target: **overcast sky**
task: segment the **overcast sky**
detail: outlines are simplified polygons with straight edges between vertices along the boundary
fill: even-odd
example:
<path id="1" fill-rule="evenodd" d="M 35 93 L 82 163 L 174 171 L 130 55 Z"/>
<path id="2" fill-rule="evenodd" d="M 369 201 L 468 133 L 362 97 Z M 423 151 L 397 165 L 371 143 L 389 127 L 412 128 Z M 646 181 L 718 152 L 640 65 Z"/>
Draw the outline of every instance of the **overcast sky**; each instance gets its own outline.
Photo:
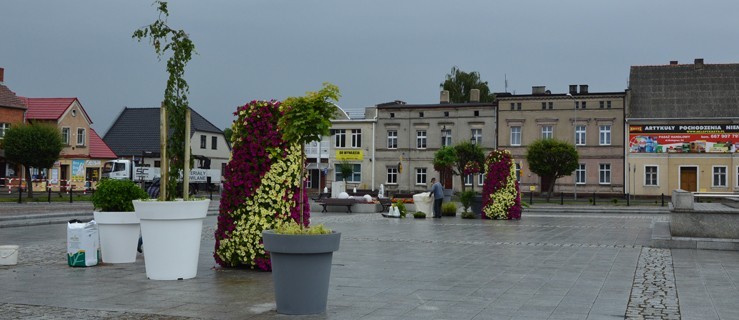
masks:
<path id="1" fill-rule="evenodd" d="M 338 105 L 349 111 L 399 99 L 410 103 L 437 103 L 440 83 L 455 64 L 464 71 L 478 71 L 494 92 L 504 92 L 504 78 L 508 78 L 508 92 L 530 94 L 532 86 L 544 85 L 554 93 L 566 93 L 568 84 L 588 84 L 591 92 L 621 91 L 627 88 L 629 66 L 666 64 L 671 60 L 692 64 L 694 58 L 704 58 L 706 63 L 739 63 L 739 1 L 636 0 L 526 1 L 356 0 L 230 1 L 170 1 L 169 26 L 189 32 L 198 52 L 186 69 L 191 106 L 219 128 L 230 127 L 236 107 L 254 99 L 282 99 L 318 89 L 326 80 L 339 86 L 343 96 Z M 161 102 L 166 79 L 165 61 L 158 61 L 151 46 L 131 39 L 133 31 L 154 21 L 157 16 L 151 0 L 104 1 L 2 0 L 0 7 L 0 67 L 5 67 L 5 85 L 22 97 L 78 97 L 92 119 L 94 129 L 103 136 L 123 107 L 156 107 Z"/>

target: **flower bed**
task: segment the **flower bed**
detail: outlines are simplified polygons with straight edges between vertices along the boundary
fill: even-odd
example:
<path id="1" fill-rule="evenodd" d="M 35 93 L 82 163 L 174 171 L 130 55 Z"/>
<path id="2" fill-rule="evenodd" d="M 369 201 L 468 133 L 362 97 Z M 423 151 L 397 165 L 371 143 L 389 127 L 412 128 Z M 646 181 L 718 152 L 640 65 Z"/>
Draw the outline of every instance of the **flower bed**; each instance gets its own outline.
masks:
<path id="1" fill-rule="evenodd" d="M 515 164 L 509 151 L 497 149 L 490 152 L 485 161 L 486 174 L 483 186 L 483 210 L 484 216 L 493 219 L 520 219 L 522 210 L 519 191 L 515 173 Z"/>

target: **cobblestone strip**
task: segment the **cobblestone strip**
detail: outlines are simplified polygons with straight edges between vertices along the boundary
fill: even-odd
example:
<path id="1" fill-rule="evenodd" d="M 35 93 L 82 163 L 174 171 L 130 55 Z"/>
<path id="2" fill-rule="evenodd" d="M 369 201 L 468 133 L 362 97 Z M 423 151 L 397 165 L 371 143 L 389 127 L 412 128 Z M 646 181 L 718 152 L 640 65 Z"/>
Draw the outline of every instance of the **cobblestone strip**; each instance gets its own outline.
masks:
<path id="1" fill-rule="evenodd" d="M 681 318 L 674 274 L 673 264 L 670 249 L 644 248 L 641 252 L 635 274 L 630 297 L 625 316 L 626 319 L 677 319 Z"/>
<path id="2" fill-rule="evenodd" d="M 82 320 L 87 319 L 103 319 L 130 320 L 135 319 L 158 320 L 164 320 L 195 319 L 193 318 L 152 314 L 144 314 L 125 312 L 80 309 L 18 304 L 12 304 L 4 303 L 0 305 L 0 314 L 3 319 L 13 320 L 18 319 L 78 319 Z"/>
<path id="3" fill-rule="evenodd" d="M 366 241 L 389 242 L 419 243 L 442 244 L 467 245 L 483 245 L 488 246 L 495 245 L 518 246 L 526 246 L 567 247 L 596 248 L 643 248 L 639 245 L 600 244 L 566 243 L 531 242 L 500 242 L 478 241 L 455 241 L 435 240 L 403 239 L 397 238 L 385 239 L 366 237 L 343 237 L 341 238 L 350 241 Z"/>

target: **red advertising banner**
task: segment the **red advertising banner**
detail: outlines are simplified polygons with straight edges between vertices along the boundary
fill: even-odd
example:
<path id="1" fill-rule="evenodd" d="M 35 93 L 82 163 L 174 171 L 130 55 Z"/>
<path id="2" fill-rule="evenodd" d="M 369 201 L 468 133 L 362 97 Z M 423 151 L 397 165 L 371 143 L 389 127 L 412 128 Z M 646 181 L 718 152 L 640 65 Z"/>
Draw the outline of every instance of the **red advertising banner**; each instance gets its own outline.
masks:
<path id="1" fill-rule="evenodd" d="M 629 153 L 661 153 L 665 152 L 688 153 L 731 153 L 736 152 L 739 145 L 739 125 L 727 124 L 723 125 L 635 125 L 629 126 Z"/>

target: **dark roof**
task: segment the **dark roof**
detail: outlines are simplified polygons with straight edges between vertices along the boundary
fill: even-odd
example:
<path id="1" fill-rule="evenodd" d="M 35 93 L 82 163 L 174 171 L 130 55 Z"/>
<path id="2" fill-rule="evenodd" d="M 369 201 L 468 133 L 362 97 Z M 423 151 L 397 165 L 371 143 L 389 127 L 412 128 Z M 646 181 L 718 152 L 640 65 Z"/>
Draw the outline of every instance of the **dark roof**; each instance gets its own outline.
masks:
<path id="1" fill-rule="evenodd" d="M 160 150 L 159 131 L 160 108 L 131 108 L 125 107 L 103 138 L 106 144 L 120 157 L 136 155 L 141 155 L 143 151 L 148 151 L 158 155 Z M 223 134 L 223 132 L 191 108 L 191 134 L 196 131 Z"/>
<path id="2" fill-rule="evenodd" d="M 656 66 L 631 66 L 629 86 L 631 98 L 630 109 L 627 118 L 700 118 L 739 117 L 739 64 L 703 64 L 701 60 L 694 64 L 676 64 Z"/>
<path id="3" fill-rule="evenodd" d="M 0 107 L 8 107 L 13 108 L 26 109 L 26 107 L 22 100 L 13 92 L 6 86 L 0 83 Z"/>
<path id="4" fill-rule="evenodd" d="M 396 102 L 383 103 L 375 106 L 379 109 L 401 109 L 424 108 L 445 108 L 468 107 L 491 107 L 497 106 L 497 102 L 480 102 L 458 103 L 448 103 L 426 104 L 407 104 L 401 101 L 394 101 Z"/>

